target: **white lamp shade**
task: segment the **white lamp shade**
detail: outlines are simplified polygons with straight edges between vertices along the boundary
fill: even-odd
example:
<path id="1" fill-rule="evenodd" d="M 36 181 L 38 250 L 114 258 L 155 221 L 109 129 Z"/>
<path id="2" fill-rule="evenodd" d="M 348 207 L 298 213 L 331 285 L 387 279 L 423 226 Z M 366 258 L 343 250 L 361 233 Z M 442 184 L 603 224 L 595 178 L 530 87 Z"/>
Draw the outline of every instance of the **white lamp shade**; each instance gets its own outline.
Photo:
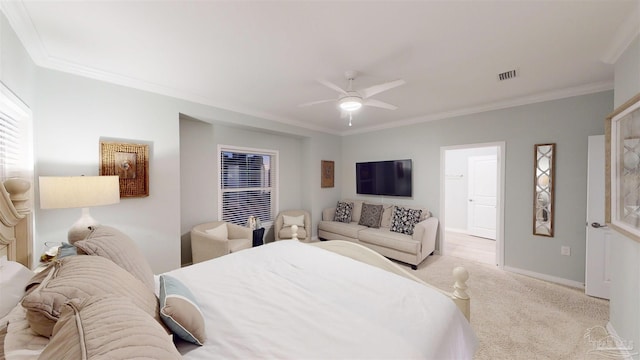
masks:
<path id="1" fill-rule="evenodd" d="M 40 205 L 40 209 L 69 208 L 81 208 L 113 204 L 119 203 L 120 199 L 119 182 L 119 176 L 72 176 L 64 177 L 42 176 L 39 179 Z"/>

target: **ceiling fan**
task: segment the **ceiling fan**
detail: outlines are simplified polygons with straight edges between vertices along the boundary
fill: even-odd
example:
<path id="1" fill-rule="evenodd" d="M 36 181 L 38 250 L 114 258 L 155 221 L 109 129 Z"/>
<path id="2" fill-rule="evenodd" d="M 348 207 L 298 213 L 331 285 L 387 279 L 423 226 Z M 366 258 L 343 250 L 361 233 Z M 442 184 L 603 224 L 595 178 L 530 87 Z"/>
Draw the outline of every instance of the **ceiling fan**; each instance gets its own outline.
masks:
<path id="1" fill-rule="evenodd" d="M 331 99 L 321 100 L 305 103 L 298 105 L 301 107 L 319 104 L 329 102 L 337 102 L 342 110 L 350 114 L 350 113 L 359 109 L 363 106 L 368 106 L 381 108 L 391 110 L 397 109 L 397 106 L 371 98 L 374 95 L 397 87 L 406 83 L 403 79 L 384 83 L 353 91 L 352 84 L 357 75 L 357 71 L 346 71 L 344 75 L 348 82 L 348 86 L 346 90 L 326 80 L 318 79 L 317 81 L 323 85 L 339 93 L 338 99 Z"/>

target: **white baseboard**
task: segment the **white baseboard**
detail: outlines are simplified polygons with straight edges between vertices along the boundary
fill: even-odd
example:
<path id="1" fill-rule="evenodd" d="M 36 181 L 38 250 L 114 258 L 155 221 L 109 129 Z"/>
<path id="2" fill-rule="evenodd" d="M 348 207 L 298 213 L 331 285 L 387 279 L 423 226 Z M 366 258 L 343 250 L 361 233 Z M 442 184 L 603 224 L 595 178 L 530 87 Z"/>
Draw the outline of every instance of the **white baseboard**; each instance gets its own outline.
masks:
<path id="1" fill-rule="evenodd" d="M 543 280 L 551 282 L 584 290 L 585 286 L 584 283 L 562 278 L 530 271 L 512 267 L 508 266 L 504 266 L 503 270 Z"/>
<path id="2" fill-rule="evenodd" d="M 445 232 L 453 232 L 457 233 L 468 234 L 469 233 L 467 229 L 463 229 L 453 228 L 447 227 L 446 229 L 445 227 Z"/>
<path id="3" fill-rule="evenodd" d="M 606 326 L 607 331 L 612 338 L 621 340 L 618 345 L 617 349 L 621 355 L 621 359 L 629 360 L 633 360 L 633 355 L 638 355 L 638 351 L 632 354 L 629 351 L 629 347 L 624 347 L 625 343 L 629 343 L 629 346 L 633 346 L 631 342 L 626 341 L 619 336 L 616 331 L 611 322 L 608 322 Z"/>

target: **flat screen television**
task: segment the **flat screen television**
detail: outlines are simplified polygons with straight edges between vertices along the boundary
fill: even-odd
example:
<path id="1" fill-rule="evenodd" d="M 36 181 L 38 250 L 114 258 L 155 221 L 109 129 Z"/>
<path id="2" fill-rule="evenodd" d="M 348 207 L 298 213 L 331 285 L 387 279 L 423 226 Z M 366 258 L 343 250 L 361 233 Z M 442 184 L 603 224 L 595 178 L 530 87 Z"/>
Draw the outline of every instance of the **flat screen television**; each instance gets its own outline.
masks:
<path id="1" fill-rule="evenodd" d="M 356 163 L 356 188 L 358 194 L 394 196 L 412 197 L 412 159 L 406 159 L 404 160 L 398 160 Z"/>

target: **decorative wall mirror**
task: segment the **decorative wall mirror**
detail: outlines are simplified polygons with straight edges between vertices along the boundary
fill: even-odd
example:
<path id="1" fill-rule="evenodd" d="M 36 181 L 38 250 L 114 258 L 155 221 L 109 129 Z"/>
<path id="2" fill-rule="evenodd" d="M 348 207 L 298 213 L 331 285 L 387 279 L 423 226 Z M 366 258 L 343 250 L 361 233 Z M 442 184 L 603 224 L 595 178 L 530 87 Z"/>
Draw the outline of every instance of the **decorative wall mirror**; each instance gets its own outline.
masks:
<path id="1" fill-rule="evenodd" d="M 555 143 L 549 144 L 536 144 L 534 152 L 534 205 L 533 234 L 543 236 L 553 237 L 554 201 L 554 188 L 555 147 Z"/>
<path id="2" fill-rule="evenodd" d="M 606 210 L 605 214 L 606 222 L 616 230 L 635 240 L 640 242 L 640 93 L 612 112 L 607 119 L 606 126 L 606 169 L 607 173 L 606 182 Z"/>

